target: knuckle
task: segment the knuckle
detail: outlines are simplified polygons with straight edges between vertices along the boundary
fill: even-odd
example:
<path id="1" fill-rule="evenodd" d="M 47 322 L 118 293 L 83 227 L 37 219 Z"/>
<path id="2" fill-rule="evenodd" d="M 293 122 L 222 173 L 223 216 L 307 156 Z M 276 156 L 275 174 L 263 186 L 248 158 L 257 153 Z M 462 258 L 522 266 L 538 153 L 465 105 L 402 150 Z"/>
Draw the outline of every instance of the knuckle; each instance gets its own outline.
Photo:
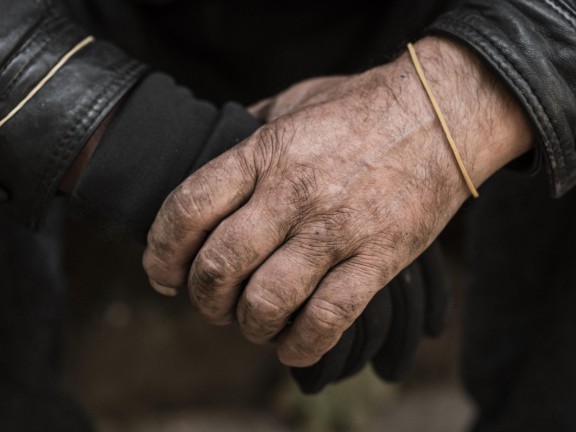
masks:
<path id="1" fill-rule="evenodd" d="M 280 153 L 284 151 L 290 147 L 290 145 L 295 139 L 300 126 L 288 117 L 284 117 L 266 125 L 262 131 L 264 134 L 264 141 L 273 146 Z"/>
<path id="2" fill-rule="evenodd" d="M 260 283 L 256 286 L 251 282 L 246 289 L 237 309 L 237 316 L 241 331 L 246 338 L 253 343 L 264 344 L 271 342 L 285 327 L 288 321 L 290 313 L 292 312 L 291 305 L 280 292 L 264 289 L 259 289 Z"/>
<path id="3" fill-rule="evenodd" d="M 263 168 L 267 168 L 273 166 L 279 162 L 281 156 L 285 151 L 286 146 L 293 140 L 295 132 L 291 123 L 280 119 L 270 123 L 266 124 L 259 129 L 256 134 L 257 139 L 256 154 L 257 158 L 256 162 Z"/>
<path id="4" fill-rule="evenodd" d="M 270 298 L 268 293 L 254 293 L 246 292 L 242 304 L 238 312 L 238 322 L 245 337 L 252 342 L 261 344 L 271 342 L 284 326 L 287 319 L 285 311 L 278 303 L 274 297 Z"/>
<path id="5" fill-rule="evenodd" d="M 255 254 L 248 248 L 235 243 L 230 243 L 219 241 L 216 247 L 205 248 L 200 251 L 193 265 L 194 281 L 201 286 L 220 286 L 241 279 L 244 269 L 245 262 L 254 259 Z"/>
<path id="6" fill-rule="evenodd" d="M 253 148 L 248 145 L 252 142 L 248 140 L 229 151 L 230 157 L 231 157 L 230 162 L 233 165 L 229 172 L 237 173 L 239 183 L 247 183 L 254 184 L 256 180 L 256 174 L 255 169 Z"/>
<path id="7" fill-rule="evenodd" d="M 404 267 L 409 264 L 413 257 L 403 242 L 404 238 L 399 240 L 396 234 L 383 233 L 368 240 L 359 248 L 357 258 L 354 263 L 354 269 L 360 275 L 365 277 L 369 280 L 375 280 L 386 283 Z"/>
<path id="8" fill-rule="evenodd" d="M 271 178 L 278 178 L 279 183 L 274 186 L 274 196 L 285 203 L 294 204 L 300 207 L 314 197 L 319 187 L 318 167 L 313 163 L 303 163 L 301 157 L 292 150 L 292 144 L 297 138 L 299 130 L 292 120 L 280 119 L 274 122 L 264 126 L 259 130 L 257 154 L 262 164 L 263 174 L 269 174 Z"/>
<path id="9" fill-rule="evenodd" d="M 336 242 L 336 246 L 345 243 L 350 243 L 356 236 L 354 230 L 354 218 L 351 210 L 344 207 L 325 212 L 322 216 L 322 219 L 318 221 L 316 225 L 320 235 L 325 237 L 327 242 Z"/>
<path id="10" fill-rule="evenodd" d="M 184 186 L 180 185 L 177 190 L 173 191 L 167 198 L 150 230 L 147 235 L 147 244 L 150 257 L 154 256 L 164 260 L 169 259 L 175 255 L 180 249 L 181 245 L 181 239 L 198 227 L 198 219 L 202 217 L 200 207 L 190 203 L 195 202 L 191 195 Z"/>
<path id="11" fill-rule="evenodd" d="M 330 211 L 308 220 L 300 228 L 293 240 L 298 247 L 312 258 L 322 257 L 327 258 L 332 262 L 339 262 L 350 256 L 358 247 L 358 243 L 361 238 L 356 232 L 346 209 L 341 211 Z"/>
<path id="12" fill-rule="evenodd" d="M 290 175 L 287 179 L 286 193 L 288 200 L 302 208 L 311 204 L 316 196 L 319 188 L 318 170 L 315 166 L 299 163 L 291 166 L 290 169 Z"/>
<path id="13" fill-rule="evenodd" d="M 169 197 L 170 208 L 174 210 L 174 219 L 180 224 L 186 224 L 186 221 L 201 219 L 208 209 L 212 208 L 211 195 L 207 189 L 208 187 L 205 181 L 200 177 L 197 181 L 198 185 L 192 187 L 186 182 L 178 186 Z"/>
<path id="14" fill-rule="evenodd" d="M 331 338 L 337 333 L 348 326 L 352 321 L 356 307 L 349 305 L 346 307 L 321 299 L 313 299 L 309 299 L 309 304 L 306 312 L 312 324 L 311 328 L 320 338 Z"/>
<path id="15" fill-rule="evenodd" d="M 383 286 L 396 272 L 396 267 L 395 258 L 392 251 L 385 250 L 385 254 L 381 252 L 378 246 L 374 247 L 370 246 L 363 254 L 357 256 L 351 269 L 354 273 L 358 280 L 365 281 L 366 284 Z"/>
<path id="16" fill-rule="evenodd" d="M 250 318 L 250 324 L 256 323 L 263 327 L 270 323 L 274 323 L 285 318 L 286 313 L 286 309 L 280 305 L 283 303 L 279 297 L 268 291 L 262 292 L 250 290 L 245 293 L 245 316 Z M 246 317 L 241 324 L 249 324 Z"/>
<path id="17" fill-rule="evenodd" d="M 200 254 L 197 258 L 193 270 L 192 282 L 195 286 L 204 287 L 211 287 L 221 285 L 226 282 L 228 274 L 227 275 L 225 261 L 221 259 L 209 258 L 204 254 Z"/>

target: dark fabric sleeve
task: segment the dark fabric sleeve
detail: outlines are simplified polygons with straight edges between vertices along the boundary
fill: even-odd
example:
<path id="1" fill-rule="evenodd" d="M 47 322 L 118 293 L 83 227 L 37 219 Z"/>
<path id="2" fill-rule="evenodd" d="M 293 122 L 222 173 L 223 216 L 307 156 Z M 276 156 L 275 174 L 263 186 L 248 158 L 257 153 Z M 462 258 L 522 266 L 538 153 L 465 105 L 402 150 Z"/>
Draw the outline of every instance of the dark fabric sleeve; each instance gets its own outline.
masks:
<path id="1" fill-rule="evenodd" d="M 87 141 L 102 120 L 145 72 L 145 67 L 108 43 L 98 40 L 83 48 L 66 63 L 16 115 L 0 128 L 0 200 L 10 213 L 23 224 L 34 227 L 41 221 L 64 176 Z M 5 118 L 48 74 L 71 49 L 88 36 L 84 30 L 71 22 L 55 3 L 49 0 L 0 0 L 0 119 Z"/>
<path id="2" fill-rule="evenodd" d="M 96 222 L 110 234 L 144 241 L 146 234 L 165 197 L 193 171 L 249 136 L 261 124 L 239 105 L 230 102 L 220 110 L 211 104 L 194 98 L 190 91 L 175 84 L 171 78 L 161 73 L 154 73 L 145 79 L 129 96 L 116 114 L 99 144 L 90 162 L 83 173 L 71 198 L 71 207 L 76 214 Z"/>
<path id="3" fill-rule="evenodd" d="M 465 0 L 459 2 L 458 7 L 439 18 L 429 29 L 429 33 L 445 35 L 463 42 L 485 60 L 511 90 L 531 120 L 539 140 L 536 154 L 538 163 L 545 165 L 550 176 L 553 196 L 560 196 L 576 185 L 576 151 L 575 147 L 576 119 L 576 2 L 567 0 Z"/>

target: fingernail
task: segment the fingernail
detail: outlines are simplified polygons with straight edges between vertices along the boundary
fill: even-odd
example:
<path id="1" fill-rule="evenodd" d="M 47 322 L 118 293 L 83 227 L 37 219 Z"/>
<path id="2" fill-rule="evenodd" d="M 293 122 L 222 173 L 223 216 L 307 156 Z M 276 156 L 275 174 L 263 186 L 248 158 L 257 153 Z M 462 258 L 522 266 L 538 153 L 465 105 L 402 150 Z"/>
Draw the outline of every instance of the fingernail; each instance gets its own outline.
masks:
<path id="1" fill-rule="evenodd" d="M 151 279 L 149 279 L 149 283 L 153 288 L 155 290 L 159 293 L 166 296 L 170 296 L 172 297 L 177 295 L 179 291 L 175 288 L 166 286 L 159 283 Z"/>

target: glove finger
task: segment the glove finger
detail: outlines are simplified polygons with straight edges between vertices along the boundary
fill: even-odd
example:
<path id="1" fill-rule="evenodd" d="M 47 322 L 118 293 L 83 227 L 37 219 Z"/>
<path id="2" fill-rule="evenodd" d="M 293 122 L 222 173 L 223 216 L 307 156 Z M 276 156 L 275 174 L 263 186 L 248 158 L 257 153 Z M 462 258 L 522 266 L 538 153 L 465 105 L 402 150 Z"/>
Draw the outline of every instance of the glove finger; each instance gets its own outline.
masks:
<path id="1" fill-rule="evenodd" d="M 385 343 L 374 357 L 372 363 L 377 374 L 386 381 L 397 381 L 408 368 L 422 337 L 424 306 L 424 290 L 422 276 L 417 261 L 402 272 L 388 286 L 392 301 L 392 321 L 388 337 Z"/>
<path id="2" fill-rule="evenodd" d="M 291 368 L 292 375 L 303 392 L 308 394 L 320 392 L 327 384 L 341 380 L 354 374 L 361 370 L 375 354 L 382 345 L 387 335 L 391 319 L 391 297 L 388 289 L 383 289 L 376 294 L 363 312 L 353 324 L 343 335 L 337 345 L 328 352 L 319 362 L 312 366 L 304 368 Z"/>
<path id="3" fill-rule="evenodd" d="M 301 368 L 294 367 L 290 368 L 291 374 L 301 390 L 304 394 L 314 394 L 320 392 L 327 384 L 339 380 L 345 369 L 347 360 L 349 356 L 353 346 L 358 326 L 358 319 L 343 334 L 337 344 L 316 363 L 312 366 Z"/>
<path id="4" fill-rule="evenodd" d="M 425 311 L 424 331 L 427 336 L 434 337 L 440 335 L 446 326 L 452 309 L 452 288 L 449 280 L 445 263 L 442 252 L 438 242 L 434 242 L 418 259 L 422 270 L 426 298 Z"/>
<path id="5" fill-rule="evenodd" d="M 340 377 L 341 380 L 358 372 L 371 360 L 381 347 L 388 335 L 391 323 L 392 307 L 391 295 L 388 289 L 384 288 L 377 292 L 355 323 L 357 325 L 354 343 L 350 352 L 343 372 Z"/>

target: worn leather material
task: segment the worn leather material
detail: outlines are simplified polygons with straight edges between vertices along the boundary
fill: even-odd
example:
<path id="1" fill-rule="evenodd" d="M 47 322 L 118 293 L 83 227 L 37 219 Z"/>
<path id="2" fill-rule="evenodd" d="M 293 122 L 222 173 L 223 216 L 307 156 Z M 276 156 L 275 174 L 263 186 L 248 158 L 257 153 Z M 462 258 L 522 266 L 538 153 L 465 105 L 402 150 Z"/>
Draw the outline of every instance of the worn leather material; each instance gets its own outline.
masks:
<path id="1" fill-rule="evenodd" d="M 575 147 L 576 119 L 576 22 L 576 0 L 510 0 L 504 1 L 482 0 L 463 0 L 455 9 L 439 18 L 430 28 L 430 32 L 443 34 L 459 40 L 469 46 L 489 64 L 501 79 L 511 90 L 530 118 L 539 139 L 536 155 L 539 163 L 544 163 L 550 176 L 551 187 L 553 196 L 561 196 L 576 184 L 576 151 Z"/>
<path id="2" fill-rule="evenodd" d="M 142 64 L 125 56 L 120 50 L 105 42 L 96 41 L 80 51 L 10 120 L 0 130 L 0 187 L 8 198 L 3 205 L 21 222 L 32 227 L 37 225 L 58 188 L 62 178 L 99 123 L 146 70 Z M 40 81 L 66 53 L 87 36 L 86 32 L 71 22 L 51 0 L 29 0 L 1 1 L 0 28 L 0 118 L 4 118 Z"/>

